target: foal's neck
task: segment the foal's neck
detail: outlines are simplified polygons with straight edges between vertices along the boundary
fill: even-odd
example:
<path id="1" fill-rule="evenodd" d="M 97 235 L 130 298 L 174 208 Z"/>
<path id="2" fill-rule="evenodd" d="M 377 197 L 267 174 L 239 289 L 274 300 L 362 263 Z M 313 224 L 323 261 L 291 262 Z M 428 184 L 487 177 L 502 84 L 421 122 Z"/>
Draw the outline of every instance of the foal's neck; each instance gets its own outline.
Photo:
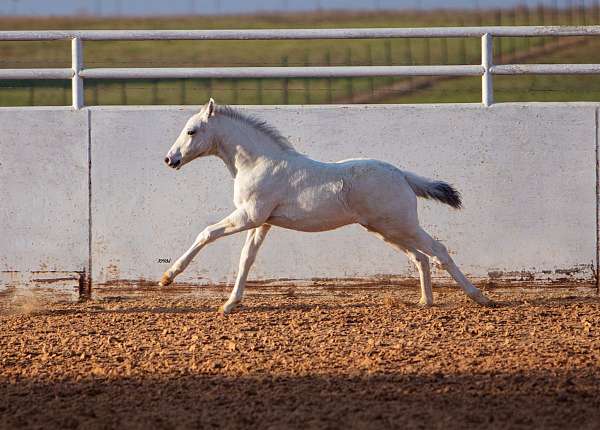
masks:
<path id="1" fill-rule="evenodd" d="M 293 151 L 286 151 L 270 140 L 271 138 L 260 131 L 238 121 L 222 116 L 219 120 L 219 126 L 224 130 L 215 137 L 215 155 L 219 157 L 223 161 L 234 178 L 235 178 L 240 171 L 250 171 L 266 161 L 282 161 L 288 159 L 296 153 Z"/>

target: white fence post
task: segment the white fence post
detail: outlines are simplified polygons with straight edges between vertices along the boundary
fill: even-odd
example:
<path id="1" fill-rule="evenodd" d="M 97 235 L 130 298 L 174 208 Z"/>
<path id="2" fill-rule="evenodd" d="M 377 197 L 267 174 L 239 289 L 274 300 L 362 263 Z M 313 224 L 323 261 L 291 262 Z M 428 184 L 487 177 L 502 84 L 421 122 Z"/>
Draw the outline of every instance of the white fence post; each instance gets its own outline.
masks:
<path id="1" fill-rule="evenodd" d="M 74 109 L 81 109 L 84 105 L 84 92 L 83 79 L 79 74 L 83 65 L 83 51 L 82 40 L 76 37 L 72 39 L 72 68 L 73 72 L 72 81 L 72 105 Z"/>
<path id="2" fill-rule="evenodd" d="M 492 57 L 494 53 L 494 41 L 490 33 L 485 33 L 481 38 L 481 64 L 483 67 L 483 74 L 481 77 L 481 101 L 484 106 L 490 106 L 494 101 L 494 84 L 491 71 L 492 65 Z"/>
<path id="3" fill-rule="evenodd" d="M 482 67 L 484 68 L 484 72 L 482 76 L 482 102 L 484 106 L 489 106 L 494 103 L 493 86 L 493 79 L 491 71 L 493 63 L 493 39 L 491 34 L 485 33 L 482 37 L 481 43 Z"/>

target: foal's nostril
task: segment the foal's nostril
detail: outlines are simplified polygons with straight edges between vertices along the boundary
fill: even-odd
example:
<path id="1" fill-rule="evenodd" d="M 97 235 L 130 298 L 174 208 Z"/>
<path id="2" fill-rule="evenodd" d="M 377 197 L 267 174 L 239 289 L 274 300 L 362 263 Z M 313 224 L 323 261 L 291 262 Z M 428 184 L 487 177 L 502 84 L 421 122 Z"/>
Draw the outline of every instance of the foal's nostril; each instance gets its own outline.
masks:
<path id="1" fill-rule="evenodd" d="M 170 159 L 169 157 L 165 157 L 164 161 L 168 166 L 170 163 Z"/>

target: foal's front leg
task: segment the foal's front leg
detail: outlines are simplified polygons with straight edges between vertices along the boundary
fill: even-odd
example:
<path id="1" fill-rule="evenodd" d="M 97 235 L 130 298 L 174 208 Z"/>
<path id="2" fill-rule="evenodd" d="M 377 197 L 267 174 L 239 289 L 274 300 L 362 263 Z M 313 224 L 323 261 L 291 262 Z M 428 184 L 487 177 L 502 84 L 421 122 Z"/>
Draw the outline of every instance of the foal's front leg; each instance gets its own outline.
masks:
<path id="1" fill-rule="evenodd" d="M 227 314 L 231 312 L 241 300 L 243 296 L 246 280 L 250 269 L 255 260 L 257 252 L 271 227 L 268 223 L 263 225 L 254 229 L 249 231 L 240 257 L 239 267 L 235 285 L 226 303 L 221 306 L 220 310 L 223 314 Z"/>
<path id="2" fill-rule="evenodd" d="M 171 268 L 164 273 L 159 283 L 160 286 L 165 286 L 171 284 L 176 276 L 184 270 L 203 247 L 209 243 L 214 241 L 218 238 L 253 228 L 263 223 L 253 221 L 246 211 L 241 207 L 219 222 L 205 228 L 198 236 L 190 248 L 173 264 Z"/>

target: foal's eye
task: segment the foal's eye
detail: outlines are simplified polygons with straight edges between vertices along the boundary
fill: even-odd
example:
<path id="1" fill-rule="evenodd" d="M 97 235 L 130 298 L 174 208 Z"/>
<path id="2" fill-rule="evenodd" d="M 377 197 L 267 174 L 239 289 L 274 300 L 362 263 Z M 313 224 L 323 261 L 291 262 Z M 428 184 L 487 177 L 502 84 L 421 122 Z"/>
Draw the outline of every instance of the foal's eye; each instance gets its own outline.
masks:
<path id="1" fill-rule="evenodd" d="M 187 134 L 191 136 L 195 134 L 196 131 L 192 129 L 190 130 L 189 131 L 188 129 Z"/>

